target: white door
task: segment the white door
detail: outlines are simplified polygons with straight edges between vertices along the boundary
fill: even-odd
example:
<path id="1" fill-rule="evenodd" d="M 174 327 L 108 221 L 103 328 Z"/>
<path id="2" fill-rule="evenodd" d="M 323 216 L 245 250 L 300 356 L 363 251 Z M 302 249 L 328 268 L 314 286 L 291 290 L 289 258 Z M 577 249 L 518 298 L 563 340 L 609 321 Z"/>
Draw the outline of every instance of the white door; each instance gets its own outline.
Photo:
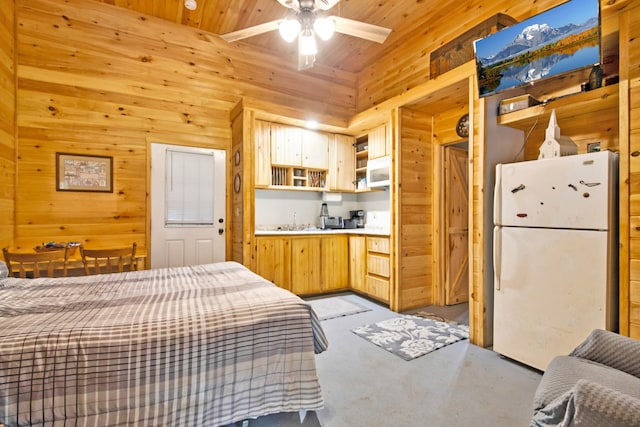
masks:
<path id="1" fill-rule="evenodd" d="M 495 287 L 494 292 L 494 326 L 493 347 L 494 351 L 543 371 L 555 355 L 566 355 L 589 335 L 594 328 L 615 329 L 617 299 L 615 290 L 617 281 L 610 279 L 613 266 L 607 232 L 535 228 L 496 227 L 494 234 Z"/>
<path id="2" fill-rule="evenodd" d="M 225 261 L 225 161 L 226 155 L 224 150 L 217 150 L 152 143 L 151 150 L 151 268 L 192 265 Z"/>

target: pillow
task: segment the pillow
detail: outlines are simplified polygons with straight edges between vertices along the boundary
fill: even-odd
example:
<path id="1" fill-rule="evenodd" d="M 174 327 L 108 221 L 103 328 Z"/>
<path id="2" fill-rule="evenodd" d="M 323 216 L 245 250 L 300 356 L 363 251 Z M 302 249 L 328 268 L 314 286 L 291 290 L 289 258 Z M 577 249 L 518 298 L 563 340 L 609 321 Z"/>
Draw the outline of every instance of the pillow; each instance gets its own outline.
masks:
<path id="1" fill-rule="evenodd" d="M 7 264 L 6 266 L 5 262 L 0 260 L 0 279 L 8 277 L 9 274 Z"/>

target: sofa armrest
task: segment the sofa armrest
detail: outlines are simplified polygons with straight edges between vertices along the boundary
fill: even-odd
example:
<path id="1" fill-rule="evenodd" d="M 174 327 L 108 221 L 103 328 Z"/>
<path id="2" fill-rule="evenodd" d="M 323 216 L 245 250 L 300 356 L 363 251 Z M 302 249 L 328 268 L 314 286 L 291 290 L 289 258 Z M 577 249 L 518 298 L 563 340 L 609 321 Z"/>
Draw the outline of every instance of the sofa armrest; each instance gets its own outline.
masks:
<path id="1" fill-rule="evenodd" d="M 636 377 L 640 378 L 640 341 L 605 330 L 596 329 L 580 344 L 569 355 L 589 360 L 620 370 Z"/>
<path id="2" fill-rule="evenodd" d="M 640 426 L 640 399 L 633 397 L 610 388 L 587 380 L 579 380 L 570 390 L 551 402 L 545 407 L 535 412 L 530 423 L 531 427 L 566 426 L 592 426 L 596 427 L 607 426 Z"/>

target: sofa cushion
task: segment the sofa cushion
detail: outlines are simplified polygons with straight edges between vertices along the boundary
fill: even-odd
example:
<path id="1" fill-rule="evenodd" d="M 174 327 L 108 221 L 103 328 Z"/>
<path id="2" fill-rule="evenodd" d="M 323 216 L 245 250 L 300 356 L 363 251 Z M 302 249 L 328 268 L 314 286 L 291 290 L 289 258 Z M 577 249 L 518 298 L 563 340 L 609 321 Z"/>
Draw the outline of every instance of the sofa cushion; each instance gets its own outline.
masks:
<path id="1" fill-rule="evenodd" d="M 566 356 L 557 356 L 551 361 L 540 382 L 534 397 L 533 408 L 536 411 L 546 406 L 555 399 L 569 391 L 581 379 L 587 380 L 618 391 L 640 400 L 640 379 L 621 371 L 606 366 L 599 363 L 576 357 Z"/>
<path id="2" fill-rule="evenodd" d="M 587 380 L 579 380 L 570 390 L 552 401 L 546 407 L 534 412 L 529 427 L 603 427 L 607 426 L 618 427 L 622 426 L 629 427 L 640 427 L 640 400 L 618 391 Z"/>
<path id="3" fill-rule="evenodd" d="M 609 331 L 599 329 L 595 329 L 591 333 L 585 340 L 572 351 L 569 355 L 593 361 L 625 372 L 640 378 L 640 341 L 635 340 Z"/>

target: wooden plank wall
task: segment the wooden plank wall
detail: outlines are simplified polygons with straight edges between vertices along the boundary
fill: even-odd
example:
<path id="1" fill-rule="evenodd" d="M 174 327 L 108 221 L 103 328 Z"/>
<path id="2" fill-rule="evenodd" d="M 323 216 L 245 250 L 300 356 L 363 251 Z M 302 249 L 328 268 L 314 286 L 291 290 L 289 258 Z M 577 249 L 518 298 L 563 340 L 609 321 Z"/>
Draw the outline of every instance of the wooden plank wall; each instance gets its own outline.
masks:
<path id="1" fill-rule="evenodd" d="M 15 97 L 14 36 L 14 4 L 9 2 L 0 9 L 0 248 L 11 246 L 13 242 L 14 226 L 15 187 L 16 183 L 15 168 Z"/>
<path id="2" fill-rule="evenodd" d="M 485 252 L 485 239 L 489 238 L 484 234 L 485 221 L 492 221 L 491 213 L 485 211 L 485 191 L 492 191 L 491 187 L 486 189 L 486 152 L 488 144 L 486 137 L 486 127 L 484 118 L 487 117 L 486 106 L 486 99 L 480 99 L 474 96 L 472 114 L 474 124 L 471 150 L 473 154 L 472 161 L 472 173 L 470 177 L 473 181 L 471 202 L 472 206 L 472 218 L 469 236 L 471 240 L 472 251 L 470 264 L 471 272 L 471 280 L 469 305 L 470 325 L 470 337 L 474 338 L 473 343 L 483 347 L 491 344 L 493 337 L 488 333 L 493 329 L 487 325 L 487 317 L 486 308 L 488 303 L 487 298 L 485 275 L 486 259 L 491 255 Z M 472 79 L 472 93 L 477 93 L 478 87 L 476 81 Z"/>
<path id="3" fill-rule="evenodd" d="M 246 164 L 252 164 L 246 160 L 247 155 L 244 146 L 244 136 L 243 138 L 244 118 L 241 102 L 233 110 L 231 116 L 232 139 L 231 156 L 231 189 L 232 187 L 231 205 L 232 217 L 228 220 L 231 224 L 231 251 L 226 258 L 243 264 L 243 231 L 244 227 L 243 214 L 245 210 L 243 196 L 245 185 L 243 177 L 243 171 Z M 240 192 L 235 192 L 236 180 L 240 180 Z M 236 165 L 235 157 L 239 155 L 239 161 Z"/>
<path id="4" fill-rule="evenodd" d="M 432 304 L 434 300 L 433 289 L 433 237 L 432 194 L 433 190 L 432 173 L 433 164 L 432 151 L 432 115 L 418 111 L 403 108 L 399 109 L 398 116 L 399 139 L 396 163 L 399 182 L 395 184 L 397 203 L 396 219 L 398 226 L 396 263 L 397 263 L 396 279 L 397 297 L 393 310 L 401 311 L 416 307 Z"/>
<path id="5" fill-rule="evenodd" d="M 267 100 L 273 105 L 282 105 L 285 111 L 298 113 L 303 120 L 311 111 L 323 123 L 343 125 L 355 110 L 355 77 L 342 74 L 335 82 L 318 72 L 304 77 L 292 66 L 284 65 L 257 51 L 248 55 L 243 46 L 230 44 L 197 30 L 101 3 L 76 0 L 16 0 L 17 17 L 18 133 L 18 175 L 15 246 L 25 250 L 46 241 L 80 241 L 92 246 L 128 243 L 135 239 L 144 254 L 149 225 L 147 208 L 148 144 L 158 142 L 226 149 L 230 159 L 231 141 L 230 111 L 244 97 Z M 106 155 L 114 157 L 114 193 L 56 192 L 55 187 L 55 152 Z"/>
<path id="6" fill-rule="evenodd" d="M 440 16 L 429 13 L 424 14 L 424 22 L 411 40 L 403 40 L 403 44 L 389 44 L 384 57 L 358 74 L 358 86 L 357 111 L 363 111 L 382 102 L 386 99 L 399 95 L 429 80 L 430 76 L 430 53 L 445 44 L 453 40 L 459 35 L 498 13 L 504 13 L 519 21 L 544 11 L 565 2 L 565 0 L 541 0 L 532 2 L 499 0 L 489 2 L 481 0 L 460 1 L 455 9 L 442 11 Z M 629 0 L 614 2 L 602 2 L 604 7 L 611 9 Z"/>
<path id="7" fill-rule="evenodd" d="M 621 146 L 621 218 L 621 248 L 627 252 L 621 254 L 621 321 L 627 320 L 627 324 L 621 324 L 621 332 L 640 340 L 640 154 L 640 11 L 640 7 L 636 7 L 623 14 L 621 29 L 621 46 L 624 50 L 621 59 L 621 132 L 625 131 L 624 142 Z"/>

